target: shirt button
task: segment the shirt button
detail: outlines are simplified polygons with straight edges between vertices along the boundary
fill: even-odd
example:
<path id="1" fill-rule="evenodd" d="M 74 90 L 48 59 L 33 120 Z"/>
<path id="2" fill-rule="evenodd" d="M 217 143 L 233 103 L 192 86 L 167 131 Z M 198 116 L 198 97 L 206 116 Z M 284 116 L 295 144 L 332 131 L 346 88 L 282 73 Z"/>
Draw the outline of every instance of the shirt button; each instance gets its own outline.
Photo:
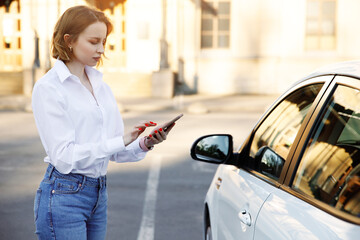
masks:
<path id="1" fill-rule="evenodd" d="M 56 193 L 55 192 L 55 190 L 52 190 L 52 194 Z"/>

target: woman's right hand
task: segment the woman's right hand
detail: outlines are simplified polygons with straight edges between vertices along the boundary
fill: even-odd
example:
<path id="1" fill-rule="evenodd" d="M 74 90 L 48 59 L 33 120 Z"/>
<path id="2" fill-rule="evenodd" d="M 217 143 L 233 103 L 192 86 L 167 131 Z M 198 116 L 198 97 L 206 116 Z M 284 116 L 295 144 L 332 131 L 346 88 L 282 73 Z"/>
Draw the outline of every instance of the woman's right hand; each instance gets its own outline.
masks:
<path id="1" fill-rule="evenodd" d="M 145 146 L 150 149 L 151 148 L 155 145 L 160 143 L 166 140 L 167 138 L 167 136 L 173 127 L 174 127 L 175 123 L 174 123 L 168 127 L 167 127 L 166 131 L 162 128 L 165 126 L 167 126 L 167 123 L 164 124 L 154 129 L 151 134 L 147 137 L 145 139 Z"/>
<path id="2" fill-rule="evenodd" d="M 128 145 L 138 138 L 140 134 L 144 132 L 147 127 L 152 127 L 157 125 L 157 124 L 151 121 L 142 121 L 140 122 L 134 126 L 130 132 L 124 135 L 124 143 L 126 147 Z"/>

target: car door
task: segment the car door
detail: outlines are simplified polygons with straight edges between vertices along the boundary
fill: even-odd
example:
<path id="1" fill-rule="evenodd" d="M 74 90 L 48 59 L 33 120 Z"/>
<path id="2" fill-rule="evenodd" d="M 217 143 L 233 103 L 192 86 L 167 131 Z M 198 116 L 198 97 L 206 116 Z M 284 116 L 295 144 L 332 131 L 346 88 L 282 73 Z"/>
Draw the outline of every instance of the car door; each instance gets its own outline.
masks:
<path id="1" fill-rule="evenodd" d="M 285 181 L 285 185 L 271 193 L 262 207 L 256 222 L 254 240 L 272 239 L 281 240 L 292 239 L 296 240 L 311 239 L 327 239 L 331 240 L 340 239 L 359 239 L 360 233 L 360 108 L 360 80 L 337 76 L 322 101 L 317 108 L 307 127 L 291 162 L 288 175 Z"/>
<path id="2" fill-rule="evenodd" d="M 285 174 L 286 161 L 297 135 L 301 131 L 304 121 L 307 121 L 307 113 L 312 110 L 311 106 L 316 100 L 326 80 L 331 81 L 331 76 L 316 78 L 318 79 L 307 82 L 288 92 L 259 123 L 255 128 L 253 132 L 239 152 L 239 162 L 238 166 L 222 166 L 216 175 L 218 187 L 218 195 L 216 211 L 216 226 L 213 226 L 213 234 L 217 237 L 214 239 L 224 239 L 228 240 L 237 239 L 252 239 L 254 234 L 254 224 L 259 211 L 264 202 L 276 188 L 280 186 L 280 182 Z"/>

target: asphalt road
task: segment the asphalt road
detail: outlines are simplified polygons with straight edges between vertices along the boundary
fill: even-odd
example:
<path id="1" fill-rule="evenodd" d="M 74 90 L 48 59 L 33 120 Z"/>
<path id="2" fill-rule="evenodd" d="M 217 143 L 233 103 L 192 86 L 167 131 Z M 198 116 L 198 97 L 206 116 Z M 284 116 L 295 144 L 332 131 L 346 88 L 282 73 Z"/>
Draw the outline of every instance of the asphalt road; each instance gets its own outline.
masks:
<path id="1" fill-rule="evenodd" d="M 150 152 L 144 160 L 136 163 L 110 164 L 108 172 L 108 188 L 109 198 L 107 239 L 112 240 L 165 240 L 202 239 L 202 225 L 203 201 L 209 185 L 217 166 L 192 160 L 189 155 L 190 148 L 194 140 L 203 135 L 214 133 L 231 133 L 234 137 L 235 148 L 244 140 L 251 128 L 255 124 L 262 112 L 247 111 L 225 112 L 219 112 L 197 115 L 187 114 L 179 121 L 166 141 Z M 33 216 L 33 203 L 34 195 L 47 166 L 43 163 L 44 153 L 31 113 L 4 111 L 0 113 L 0 239 L 22 240 L 35 239 Z M 144 112 L 130 111 L 123 114 L 125 126 L 130 127 L 139 120 L 146 119 L 159 123 L 166 121 L 181 112 L 177 110 L 167 110 L 165 111 L 150 111 Z"/>

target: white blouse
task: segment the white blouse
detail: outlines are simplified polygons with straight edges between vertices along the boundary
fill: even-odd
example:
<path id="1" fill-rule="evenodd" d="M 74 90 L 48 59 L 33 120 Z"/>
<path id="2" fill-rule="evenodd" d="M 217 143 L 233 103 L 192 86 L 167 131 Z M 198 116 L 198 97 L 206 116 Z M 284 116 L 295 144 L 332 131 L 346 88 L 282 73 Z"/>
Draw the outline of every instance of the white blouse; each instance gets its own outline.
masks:
<path id="1" fill-rule="evenodd" d="M 109 87 L 102 79 L 102 73 L 91 67 L 86 66 L 85 70 L 92 85 L 95 98 L 86 87 L 82 85 L 79 78 L 71 73 L 67 67 L 61 60 L 57 60 L 53 68 L 40 79 L 35 84 L 32 96 L 32 106 L 36 124 L 38 129 L 41 140 L 47 155 L 43 161 L 50 163 L 59 171 L 64 174 L 75 173 L 97 178 L 106 174 L 109 160 L 120 162 L 131 162 L 138 161 L 144 158 L 146 154 L 139 145 L 139 138 L 125 147 L 123 139 L 124 131 L 124 126 L 122 118 L 118 109 L 116 101 Z"/>

